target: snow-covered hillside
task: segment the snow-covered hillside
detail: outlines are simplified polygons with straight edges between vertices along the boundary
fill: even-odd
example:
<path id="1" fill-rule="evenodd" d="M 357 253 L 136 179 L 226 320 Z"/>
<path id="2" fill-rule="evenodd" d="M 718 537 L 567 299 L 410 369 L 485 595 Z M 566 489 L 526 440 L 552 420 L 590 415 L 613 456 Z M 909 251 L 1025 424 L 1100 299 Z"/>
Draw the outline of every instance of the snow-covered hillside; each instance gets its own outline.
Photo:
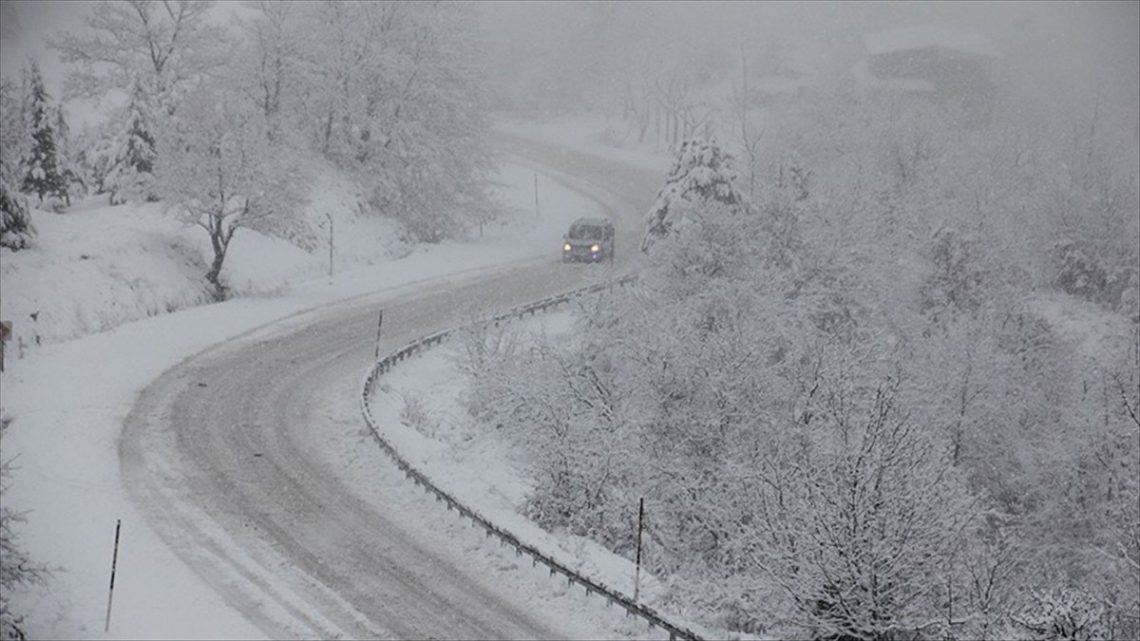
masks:
<path id="1" fill-rule="evenodd" d="M 7 357 L 18 358 L 36 346 L 64 341 L 108 330 L 128 322 L 212 302 L 204 277 L 210 257 L 209 239 L 201 228 L 185 225 L 164 211 L 163 202 L 107 206 L 105 197 L 91 197 L 60 212 L 33 211 L 33 222 L 38 232 L 32 247 L 18 252 L 0 248 L 0 270 L 4 284 L 0 304 L 0 318 L 13 321 L 13 333 Z M 333 219 L 333 270 L 340 282 L 346 273 L 378 267 L 415 253 L 436 250 L 444 257 L 465 244 L 449 241 L 436 246 L 412 246 L 396 221 L 371 212 L 357 185 L 327 166 L 311 190 L 305 216 L 317 235 L 317 244 L 309 252 L 287 241 L 244 228 L 236 234 L 222 274 L 236 297 L 282 294 L 290 287 L 329 274 L 328 215 Z M 507 244 L 499 258 L 528 256 L 556 246 L 558 236 L 544 226 L 568 221 L 578 213 L 576 207 L 560 208 L 564 189 L 543 179 L 543 200 L 552 199 L 539 220 L 533 218 L 533 172 L 518 165 L 502 166 L 492 185 L 502 207 L 500 220 L 471 233 L 472 248 L 500 241 L 508 235 L 518 240 Z"/>
<path id="2" fill-rule="evenodd" d="M 233 274 L 245 282 L 248 294 L 223 303 L 202 305 L 146 319 L 152 298 L 134 297 L 137 292 L 160 292 L 187 305 L 199 301 L 201 253 L 192 233 L 162 218 L 159 206 L 92 208 L 87 202 L 62 215 L 39 213 L 38 249 L 4 254 L 4 312 L 32 302 L 64 312 L 38 320 L 50 342 L 10 351 L 4 375 L 4 411 L 13 420 L 4 440 L 4 458 L 19 461 L 4 505 L 28 513 L 18 535 L 33 559 L 58 569 L 47 585 L 15 597 L 32 638 L 101 638 L 114 523 L 121 518 L 125 529 L 110 638 L 228 638 L 261 636 L 214 594 L 158 540 L 126 498 L 119 479 L 117 443 L 121 426 L 139 391 L 162 372 L 195 352 L 278 319 L 375 291 L 400 292 L 543 255 L 557 261 L 559 240 L 572 218 L 598 213 L 595 204 L 543 175 L 537 175 L 542 197 L 541 218 L 533 215 L 534 170 L 506 163 L 498 173 L 495 190 L 506 212 L 502 223 L 487 227 L 482 237 L 411 248 L 391 240 L 382 223 L 336 221 L 337 260 L 335 277 L 327 278 L 327 247 L 310 254 L 246 232 L 247 246 L 235 245 Z M 340 203 L 334 217 L 354 202 L 344 191 L 331 187 L 319 203 Z M 76 308 L 105 324 L 85 325 L 76 318 Z M 185 252 L 191 258 L 164 265 L 168 252 Z M 106 225 L 116 214 L 130 221 L 130 225 Z M 78 252 L 102 255 L 84 260 Z M 83 281 L 64 276 L 82 272 Z M 356 407 L 341 408 L 351 416 Z"/>

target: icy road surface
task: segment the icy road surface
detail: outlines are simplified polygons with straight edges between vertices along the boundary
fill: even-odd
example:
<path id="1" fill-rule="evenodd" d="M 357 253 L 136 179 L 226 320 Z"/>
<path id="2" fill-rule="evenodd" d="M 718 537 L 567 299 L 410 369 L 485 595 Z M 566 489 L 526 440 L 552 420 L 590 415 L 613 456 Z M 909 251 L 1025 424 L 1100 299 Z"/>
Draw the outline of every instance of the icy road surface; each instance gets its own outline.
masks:
<path id="1" fill-rule="evenodd" d="M 353 399 L 373 354 L 377 309 L 385 309 L 383 351 L 426 333 L 456 324 L 475 312 L 508 307 L 631 270 L 640 239 L 641 216 L 651 203 L 662 176 L 504 134 L 504 150 L 539 165 L 600 202 L 620 228 L 616 265 L 562 265 L 555 246 L 547 259 L 516 264 L 457 281 L 432 283 L 414 293 L 392 298 L 381 293 L 277 322 L 188 358 L 144 389 L 128 418 L 119 449 L 125 487 L 154 529 L 207 583 L 267 635 L 274 637 L 520 638 L 604 637 L 614 634 L 610 624 L 582 619 L 558 629 L 509 570 L 491 573 L 465 556 L 465 549 L 439 524 L 455 518 L 446 512 L 437 520 L 415 505 L 429 500 L 396 472 L 376 446 L 363 445 L 359 456 L 376 458 L 380 472 L 368 485 L 347 471 L 337 455 L 340 434 L 318 410 L 324 399 L 337 395 Z"/>

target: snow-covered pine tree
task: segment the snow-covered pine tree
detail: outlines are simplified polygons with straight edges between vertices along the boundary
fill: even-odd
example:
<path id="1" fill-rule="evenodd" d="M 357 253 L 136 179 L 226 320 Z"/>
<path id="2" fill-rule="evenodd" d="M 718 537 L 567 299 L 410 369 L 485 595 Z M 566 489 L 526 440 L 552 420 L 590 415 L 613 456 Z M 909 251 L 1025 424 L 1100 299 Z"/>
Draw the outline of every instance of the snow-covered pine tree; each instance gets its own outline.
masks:
<path id="1" fill-rule="evenodd" d="M 112 167 L 103 182 L 103 186 L 110 194 L 110 204 L 120 204 L 132 199 L 152 201 L 156 199 L 153 187 L 156 147 L 146 104 L 146 95 L 140 82 L 136 81 L 133 85 L 130 100 L 127 107 L 126 127 L 116 143 Z"/>
<path id="2" fill-rule="evenodd" d="M 642 251 L 648 251 L 654 242 L 667 236 L 675 229 L 685 224 L 687 211 L 694 206 L 716 203 L 741 211 L 746 207 L 747 200 L 735 187 L 736 172 L 732 167 L 732 158 L 719 147 L 715 140 L 691 139 L 683 142 L 663 188 L 659 192 L 655 203 L 646 216 L 647 231 L 642 244 Z"/>
<path id="3" fill-rule="evenodd" d="M 42 205 L 45 196 L 63 198 L 66 193 L 66 184 L 61 174 L 56 145 L 56 133 L 50 101 L 37 64 L 32 63 L 29 74 L 29 100 L 30 132 L 33 142 L 23 163 L 25 171 L 21 187 L 23 191 L 36 193 Z"/>
<path id="4" fill-rule="evenodd" d="M 5 502 L 0 507 L 0 639 L 25 639 L 23 627 L 23 615 L 14 609 L 11 602 L 12 595 L 45 582 L 51 575 L 52 570 L 31 558 L 19 537 L 19 524 L 25 520 L 23 513 L 10 509 Z M 6 494 L 11 481 L 12 459 L 0 459 L 0 495 Z M 0 440 L 12 420 L 0 410 Z"/>
<path id="5" fill-rule="evenodd" d="M 0 246 L 7 247 L 14 251 L 28 247 L 32 236 L 36 232 L 31 224 L 29 210 L 26 199 L 14 190 L 10 190 L 4 180 L 0 180 Z"/>
<path id="6" fill-rule="evenodd" d="M 78 169 L 71 138 L 71 131 L 61 105 L 57 105 L 54 111 L 54 119 L 56 126 L 57 160 L 59 164 L 59 171 L 64 183 L 65 190 L 63 195 L 66 203 L 70 207 L 72 196 L 83 196 L 86 192 L 86 186 L 81 173 Z"/>
<path id="7" fill-rule="evenodd" d="M 26 199 L 19 193 L 18 186 L 22 177 L 20 166 L 28 140 L 22 106 L 24 100 L 15 84 L 3 78 L 0 82 L 0 217 L 0 245 L 15 250 L 27 247 L 34 232 L 30 222 L 29 211 Z"/>

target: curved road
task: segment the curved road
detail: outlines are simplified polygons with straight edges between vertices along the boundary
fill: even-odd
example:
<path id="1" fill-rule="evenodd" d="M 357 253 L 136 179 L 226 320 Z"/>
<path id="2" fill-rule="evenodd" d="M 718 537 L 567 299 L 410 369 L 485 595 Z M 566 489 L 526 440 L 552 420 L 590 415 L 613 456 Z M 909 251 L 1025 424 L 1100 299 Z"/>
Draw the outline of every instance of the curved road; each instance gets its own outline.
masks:
<path id="1" fill-rule="evenodd" d="M 203 579 L 269 637 L 520 638 L 562 638 L 599 632 L 555 629 L 540 617 L 514 604 L 517 593 L 480 574 L 462 559 L 463 550 L 446 550 L 446 537 L 408 519 L 400 506 L 423 495 L 391 473 L 376 480 L 385 486 L 361 488 L 349 482 L 313 425 L 320 421 L 319 404 L 344 389 L 352 399 L 371 360 L 376 309 L 385 308 L 385 350 L 426 333 L 458 324 L 462 314 L 511 306 L 578 286 L 611 274 L 609 266 L 561 265 L 554 246 L 550 257 L 426 285 L 410 295 L 377 294 L 288 318 L 192 356 L 157 379 L 143 391 L 126 422 L 118 448 L 126 491 L 161 537 Z M 641 219 L 663 178 L 659 175 L 503 134 L 502 152 L 565 176 L 566 183 L 599 201 L 619 226 L 617 274 L 630 269 L 640 238 Z"/>

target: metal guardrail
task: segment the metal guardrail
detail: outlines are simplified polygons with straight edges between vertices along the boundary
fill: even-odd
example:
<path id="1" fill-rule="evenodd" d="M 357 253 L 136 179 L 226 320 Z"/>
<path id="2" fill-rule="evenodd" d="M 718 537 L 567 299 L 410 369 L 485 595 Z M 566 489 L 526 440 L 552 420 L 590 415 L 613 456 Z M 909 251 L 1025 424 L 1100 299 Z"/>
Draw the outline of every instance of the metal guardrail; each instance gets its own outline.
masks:
<path id="1" fill-rule="evenodd" d="M 371 369 L 362 384 L 361 406 L 364 419 L 377 443 L 396 463 L 405 476 L 434 496 L 437 502 L 444 502 L 448 511 L 455 510 L 461 518 L 467 518 L 504 544 L 510 545 L 518 556 L 525 554 L 532 558 L 532 567 L 540 563 L 548 567 L 551 575 L 560 574 L 566 577 L 569 585 L 577 584 L 583 587 L 588 595 L 596 594 L 606 599 L 608 605 L 616 605 L 626 610 L 627 615 L 640 617 L 648 623 L 650 629 L 656 627 L 668 632 L 670 640 L 704 641 L 690 629 L 672 624 L 655 611 L 596 581 L 580 574 L 521 540 L 514 534 L 496 525 L 474 510 L 464 505 L 449 493 L 435 485 L 428 477 L 409 463 L 381 434 L 372 415 L 369 400 L 381 375 L 391 370 L 394 365 L 423 350 L 437 345 L 455 332 L 477 324 L 472 323 L 421 337 L 379 360 Z M 608 283 L 597 284 L 521 305 L 481 323 L 498 323 L 519 319 L 528 314 L 534 315 L 583 296 L 600 292 L 615 285 L 624 286 L 636 281 L 636 276 L 630 275 Z"/>

